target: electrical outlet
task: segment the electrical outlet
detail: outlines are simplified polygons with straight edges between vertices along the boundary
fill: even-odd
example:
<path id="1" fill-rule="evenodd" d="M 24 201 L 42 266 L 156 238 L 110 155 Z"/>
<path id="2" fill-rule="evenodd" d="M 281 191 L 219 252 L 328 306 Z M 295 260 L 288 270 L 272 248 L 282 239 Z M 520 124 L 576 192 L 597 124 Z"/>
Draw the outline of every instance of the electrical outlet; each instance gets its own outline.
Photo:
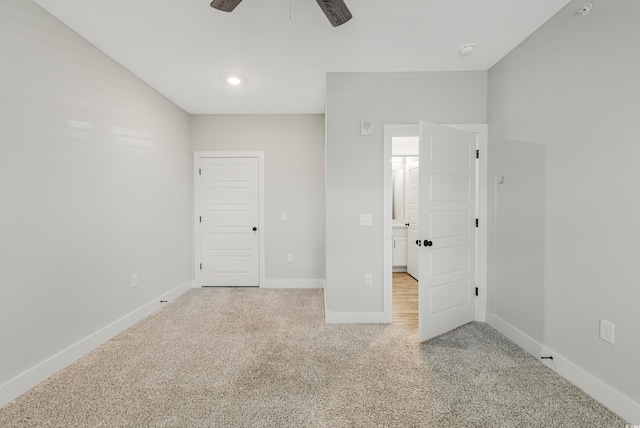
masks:
<path id="1" fill-rule="evenodd" d="M 611 344 L 614 344 L 614 338 L 615 324 L 604 319 L 600 319 L 600 338 L 605 341 Z"/>
<path id="2" fill-rule="evenodd" d="M 372 226 L 372 214 L 361 214 L 360 217 L 360 225 L 363 226 Z"/>
<path id="3" fill-rule="evenodd" d="M 364 277 L 364 285 L 367 286 L 372 286 L 373 284 L 373 275 L 371 274 L 365 274 Z"/>
<path id="4" fill-rule="evenodd" d="M 293 263 L 294 261 L 294 259 L 293 254 L 288 254 L 287 258 L 287 262 L 289 263 Z"/>
<path id="5" fill-rule="evenodd" d="M 131 277 L 131 286 L 132 288 L 137 287 L 138 283 L 138 276 L 137 274 L 133 274 Z"/>

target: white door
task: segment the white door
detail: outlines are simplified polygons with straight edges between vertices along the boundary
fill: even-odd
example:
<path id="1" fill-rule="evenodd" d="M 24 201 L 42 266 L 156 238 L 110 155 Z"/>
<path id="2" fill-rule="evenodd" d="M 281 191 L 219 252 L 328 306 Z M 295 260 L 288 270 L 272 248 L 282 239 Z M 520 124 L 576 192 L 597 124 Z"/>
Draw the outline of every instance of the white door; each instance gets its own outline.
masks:
<path id="1" fill-rule="evenodd" d="M 201 212 L 200 223 L 201 261 L 200 286 L 259 286 L 259 235 L 257 229 L 259 222 L 259 162 L 257 158 L 202 158 L 200 168 L 200 202 Z"/>
<path id="2" fill-rule="evenodd" d="M 407 158 L 408 180 L 408 211 L 407 216 L 409 225 L 407 233 L 408 238 L 407 259 L 407 273 L 417 280 L 419 275 L 419 254 L 417 245 L 415 244 L 419 237 L 419 161 L 415 158 Z"/>
<path id="3" fill-rule="evenodd" d="M 427 122 L 420 122 L 420 165 L 419 248 L 419 339 L 425 341 L 476 319 L 475 284 L 475 228 L 476 208 L 475 199 L 476 138 L 475 134 Z"/>

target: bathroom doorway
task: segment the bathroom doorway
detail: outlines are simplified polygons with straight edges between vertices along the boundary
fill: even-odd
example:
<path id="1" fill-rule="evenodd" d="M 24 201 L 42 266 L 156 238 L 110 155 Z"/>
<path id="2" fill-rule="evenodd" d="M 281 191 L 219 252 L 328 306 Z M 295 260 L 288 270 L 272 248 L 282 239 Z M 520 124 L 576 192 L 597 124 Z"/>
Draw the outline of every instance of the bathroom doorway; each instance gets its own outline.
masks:
<path id="1" fill-rule="evenodd" d="M 384 217 L 383 221 L 384 237 L 384 310 L 391 321 L 395 318 L 394 313 L 395 309 L 393 287 L 394 279 L 397 283 L 408 268 L 402 269 L 402 255 L 397 253 L 394 260 L 394 248 L 404 248 L 399 242 L 406 240 L 407 244 L 407 268 L 409 265 L 409 249 L 415 240 L 409 240 L 409 228 L 413 222 L 411 217 L 419 217 L 412 214 L 408 207 L 410 191 L 405 190 L 404 212 L 395 208 L 393 203 L 398 204 L 400 199 L 393 196 L 395 186 L 397 194 L 399 187 L 393 177 L 394 169 L 399 169 L 400 162 L 392 156 L 393 140 L 399 137 L 411 137 L 416 138 L 420 133 L 420 128 L 418 124 L 411 125 L 384 125 L 384 180 L 383 191 Z M 486 226 L 476 230 L 476 249 L 474 258 L 477 268 L 475 282 L 479 293 L 475 299 L 477 321 L 484 321 L 486 314 L 487 296 L 486 273 L 487 238 L 486 233 Z M 486 171 L 487 157 L 482 155 L 477 163 L 476 185 L 477 203 L 475 213 L 482 226 L 486 215 L 486 194 L 487 182 Z M 447 125 L 446 127 L 457 128 L 476 135 L 476 147 L 481 153 L 486 154 L 488 129 L 487 125 Z M 409 183 L 407 173 L 405 173 L 405 186 Z M 406 238 L 402 235 L 403 225 L 406 232 Z M 418 308 L 418 319 L 423 308 Z M 394 173 L 399 177 L 402 173 Z M 405 168 L 407 163 L 405 159 Z"/>
<path id="2" fill-rule="evenodd" d="M 391 201 L 392 219 L 392 267 L 393 271 L 392 280 L 392 322 L 408 326 L 416 329 L 418 325 L 418 253 L 416 247 L 408 244 L 418 239 L 418 222 L 419 150 L 419 140 L 417 136 L 393 136 L 391 141 L 392 147 Z"/>

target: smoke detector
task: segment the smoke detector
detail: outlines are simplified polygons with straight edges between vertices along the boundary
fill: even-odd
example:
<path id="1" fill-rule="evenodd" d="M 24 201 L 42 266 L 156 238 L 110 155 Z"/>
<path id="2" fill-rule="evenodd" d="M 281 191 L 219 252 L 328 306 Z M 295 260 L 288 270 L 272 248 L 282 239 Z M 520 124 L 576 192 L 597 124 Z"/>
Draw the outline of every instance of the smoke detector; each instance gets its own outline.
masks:
<path id="1" fill-rule="evenodd" d="M 587 3 L 580 9 L 579 9 L 578 13 L 583 16 L 587 16 L 591 11 L 593 6 L 592 7 L 592 3 Z"/>
<path id="2" fill-rule="evenodd" d="M 474 51 L 476 47 L 476 45 L 472 43 L 462 45 L 459 49 L 459 54 L 462 56 L 467 56 L 471 55 Z"/>

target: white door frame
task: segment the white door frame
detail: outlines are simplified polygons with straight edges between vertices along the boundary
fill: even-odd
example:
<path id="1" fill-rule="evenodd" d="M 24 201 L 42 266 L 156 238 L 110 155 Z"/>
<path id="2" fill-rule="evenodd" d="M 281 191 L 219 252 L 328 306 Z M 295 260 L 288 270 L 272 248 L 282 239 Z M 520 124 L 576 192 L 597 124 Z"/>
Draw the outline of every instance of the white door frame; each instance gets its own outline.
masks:
<path id="1" fill-rule="evenodd" d="M 487 221 L 488 217 L 487 213 L 488 125 L 484 124 L 443 124 L 443 125 L 471 132 L 476 133 L 480 155 L 477 167 L 476 193 L 477 215 L 479 222 L 476 239 L 476 282 L 479 292 L 478 298 L 476 302 L 476 321 L 486 322 L 487 302 Z M 392 227 L 391 200 L 392 196 L 391 185 L 391 177 L 392 137 L 419 136 L 419 127 L 417 123 L 400 125 L 389 124 L 384 126 L 383 172 L 383 292 L 384 312 L 383 316 L 386 322 L 392 323 Z"/>
<path id="2" fill-rule="evenodd" d="M 259 211 L 258 233 L 259 243 L 259 252 L 258 256 L 259 264 L 259 286 L 262 287 L 265 282 L 265 234 L 264 227 L 265 223 L 264 182 L 264 151 L 194 151 L 193 176 L 193 195 L 192 199 L 193 227 L 194 280 L 193 288 L 201 288 L 200 262 L 201 258 L 201 239 L 199 218 L 202 214 L 200 213 L 197 204 L 199 192 L 201 189 L 199 177 L 200 162 L 202 158 L 257 158 L 259 166 L 259 199 L 258 203 Z"/>

